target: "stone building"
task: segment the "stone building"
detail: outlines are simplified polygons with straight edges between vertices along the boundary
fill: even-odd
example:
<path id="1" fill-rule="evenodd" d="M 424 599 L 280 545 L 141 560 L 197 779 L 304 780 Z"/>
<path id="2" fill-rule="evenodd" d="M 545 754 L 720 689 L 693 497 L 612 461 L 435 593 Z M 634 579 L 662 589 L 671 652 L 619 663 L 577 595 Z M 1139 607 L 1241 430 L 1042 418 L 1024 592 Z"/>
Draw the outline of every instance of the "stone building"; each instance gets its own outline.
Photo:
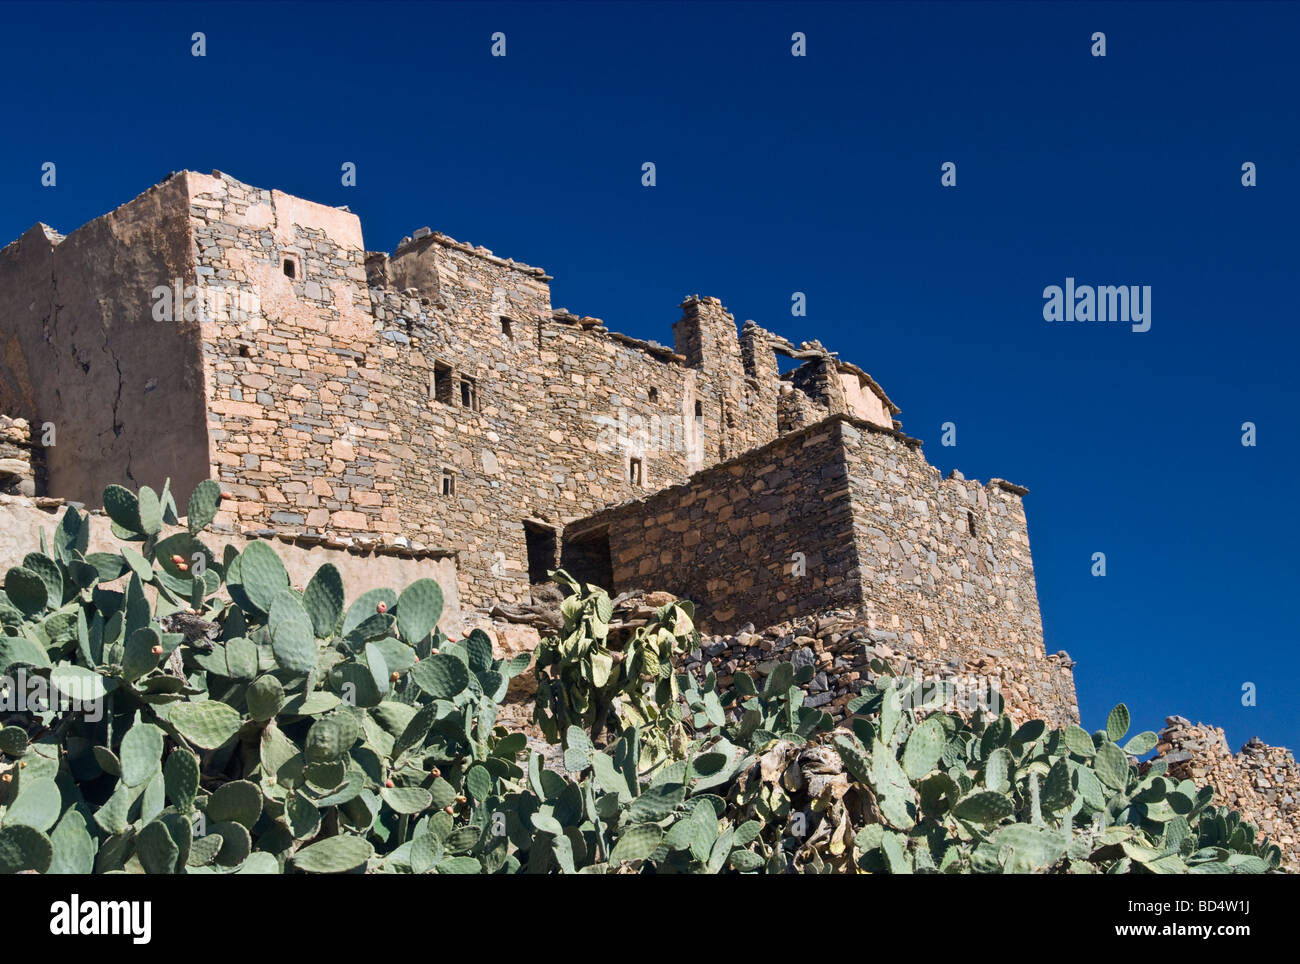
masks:
<path id="1" fill-rule="evenodd" d="M 96 506 L 107 482 L 159 488 L 168 476 L 177 494 L 213 477 L 229 492 L 210 539 L 218 546 L 274 537 L 297 585 L 327 559 L 339 565 L 351 598 L 370 588 L 435 577 L 447 591 L 446 629 L 483 624 L 507 652 L 531 646 L 535 632 L 487 620 L 495 605 L 524 603 L 556 564 L 615 590 L 662 589 L 694 600 L 708 637 L 686 666 L 710 664 L 725 682 L 741 669 L 761 675 L 782 659 L 815 667 L 807 701 L 840 717 L 879 657 L 918 677 L 979 690 L 992 682 L 1016 720 L 1036 715 L 1059 724 L 1079 719 L 1069 656 L 1045 652 L 1021 486 L 941 476 L 895 419 L 900 411 L 870 375 L 811 341 L 797 346 L 747 320 L 741 330 L 716 298 L 693 296 L 682 302 L 671 347 L 622 335 L 598 320 L 553 308 L 545 272 L 422 228 L 390 254 L 367 251 L 355 214 L 214 175 L 181 172 L 67 236 L 39 223 L 0 252 L 0 571 L 19 563 L 66 499 Z M 1218 732 L 1171 717 L 1158 750 L 1181 774 L 1207 780 L 1283 845 L 1287 867 L 1300 866 L 1295 760 L 1288 751 L 1252 742 L 1234 758 Z M 100 517 L 91 546 L 108 548 Z"/>
<path id="2" fill-rule="evenodd" d="M 214 174 L 181 172 L 65 237 L 38 224 L 0 253 L 0 411 L 57 429 L 57 444 L 44 450 L 39 493 L 96 504 L 107 481 L 158 487 L 168 475 L 179 493 L 213 477 L 228 491 L 218 523 L 309 544 L 375 539 L 416 552 L 453 552 L 463 607 L 523 604 L 556 565 L 617 590 L 662 588 L 697 601 L 704 626 L 724 632 L 745 621 L 766 625 L 835 606 L 874 609 L 905 646 L 964 659 L 993 652 L 1034 679 L 1047 666 L 1022 499 L 1026 491 L 1010 483 L 942 479 L 894 417 L 900 411 L 871 376 L 812 341 L 796 345 L 748 321 L 741 328 L 716 298 L 693 296 L 682 302 L 671 347 L 618 334 L 599 320 L 553 308 L 545 271 L 421 228 L 389 254 L 367 251 L 357 215 Z"/>

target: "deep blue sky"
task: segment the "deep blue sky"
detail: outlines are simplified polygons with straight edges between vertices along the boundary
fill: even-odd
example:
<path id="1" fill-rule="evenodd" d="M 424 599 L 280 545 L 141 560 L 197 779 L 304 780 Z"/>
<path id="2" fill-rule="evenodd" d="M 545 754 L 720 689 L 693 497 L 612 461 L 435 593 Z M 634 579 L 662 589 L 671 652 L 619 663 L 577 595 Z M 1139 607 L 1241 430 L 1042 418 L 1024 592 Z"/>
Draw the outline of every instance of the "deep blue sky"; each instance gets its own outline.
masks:
<path id="1" fill-rule="evenodd" d="M 1 5 L 0 237 L 11 239 L 40 219 L 65 232 L 133 197 L 175 169 L 223 170 L 245 181 L 358 211 L 369 248 L 387 250 L 423 224 L 553 273 L 553 304 L 604 318 L 615 329 L 668 343 L 681 297 L 698 291 L 796 341 L 817 338 L 870 371 L 903 409 L 901 421 L 939 468 L 1024 483 L 1048 650 L 1072 654 L 1085 726 L 1096 729 L 1117 699 L 1133 709 L 1135 729 L 1158 729 L 1172 713 L 1225 726 L 1234 749 L 1250 736 L 1297 747 L 1297 629 L 1296 270 L 1300 191 L 1299 6 L 1288 4 L 609 4 Z M 1041 290 L 1070 276 L 1082 283 L 1152 285 L 1152 328 L 1043 322 Z M 507 33 L 507 57 L 489 57 L 491 32 Z M 190 56 L 190 34 L 207 32 L 207 58 Z M 807 293 L 808 317 L 790 316 L 791 292 Z M 957 188 L 940 187 L 942 162 L 957 163 Z M 57 187 L 39 186 L 42 162 L 57 163 Z M 791 57 L 791 32 L 807 34 L 808 57 Z M 1091 33 L 1106 32 L 1107 57 L 1090 57 Z M 358 164 L 358 186 L 340 186 L 342 162 Z M 642 162 L 657 164 L 658 186 L 640 186 Z M 1242 422 L 1258 424 L 1258 446 L 1241 446 Z M 1241 187 L 1244 161 L 1258 165 L 1258 187 Z M 957 424 L 957 447 L 939 445 L 943 422 Z M 1092 553 L 1107 554 L 1106 578 L 1090 575 Z M 1242 683 L 1258 686 L 1257 707 L 1241 706 Z"/>

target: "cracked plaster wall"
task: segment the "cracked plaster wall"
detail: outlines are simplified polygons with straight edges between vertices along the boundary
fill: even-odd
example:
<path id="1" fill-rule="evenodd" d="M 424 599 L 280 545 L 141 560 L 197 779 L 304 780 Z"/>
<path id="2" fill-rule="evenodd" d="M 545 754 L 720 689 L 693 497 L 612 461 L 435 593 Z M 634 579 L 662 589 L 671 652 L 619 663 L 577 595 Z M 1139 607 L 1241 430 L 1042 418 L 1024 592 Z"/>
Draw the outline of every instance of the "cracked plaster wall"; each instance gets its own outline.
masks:
<path id="1" fill-rule="evenodd" d="M 31 420 L 35 440 L 42 422 L 54 422 L 57 443 L 46 450 L 49 492 L 98 507 L 105 480 L 116 480 L 133 487 L 146 484 L 158 489 L 169 475 L 175 492 L 186 493 L 210 474 L 198 322 L 153 320 L 154 288 L 193 277 L 192 236 L 188 218 L 187 181 L 175 176 L 63 238 L 40 224 L 0 251 L 0 410 Z"/>

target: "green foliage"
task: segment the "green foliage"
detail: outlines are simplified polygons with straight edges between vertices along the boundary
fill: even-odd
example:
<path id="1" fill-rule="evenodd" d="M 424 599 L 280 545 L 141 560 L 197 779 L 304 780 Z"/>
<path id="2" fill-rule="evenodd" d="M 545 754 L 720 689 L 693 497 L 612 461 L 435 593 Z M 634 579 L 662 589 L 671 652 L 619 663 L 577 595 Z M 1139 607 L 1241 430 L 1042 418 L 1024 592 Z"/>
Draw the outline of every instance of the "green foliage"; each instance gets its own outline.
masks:
<path id="1" fill-rule="evenodd" d="M 255 542 L 218 559 L 200 540 L 221 499 L 215 483 L 202 483 L 188 501 L 188 530 L 163 538 L 163 526 L 179 524 L 169 485 L 159 494 L 110 486 L 104 500 L 121 552 L 87 554 L 90 518 L 69 507 L 49 544 L 8 572 L 0 604 L 0 674 L 25 673 L 49 683 L 53 705 L 8 714 L 0 730 L 0 872 L 206 874 L 249 873 L 379 873 L 1264 872 L 1278 867 L 1281 854 L 1235 812 L 1212 806 L 1212 791 L 1169 778 L 1161 760 L 1141 769 L 1131 758 L 1154 748 L 1154 733 L 1126 737 L 1130 714 L 1120 705 L 1096 734 L 978 714 L 974 719 L 914 707 L 915 694 L 877 663 L 878 680 L 850 704 L 852 728 L 833 731 L 830 715 L 803 704 L 811 667 L 769 663 L 761 683 L 741 672 L 724 691 L 707 661 L 699 674 L 678 671 L 681 658 L 699 643 L 689 602 L 663 606 L 643 626 L 618 627 L 608 594 L 555 573 L 573 593 L 563 602 L 564 629 L 537 649 L 537 719 L 550 741 L 563 746 L 563 769 L 548 769 L 524 736 L 496 723 L 510 680 L 528 668 L 528 656 L 496 660 L 490 638 L 478 629 L 453 642 L 438 629 L 443 594 L 431 580 L 367 592 L 348 606 L 339 571 L 326 563 L 300 593 L 269 543 Z"/>
<path id="2" fill-rule="evenodd" d="M 669 758 L 680 758 L 683 733 L 678 717 L 666 712 L 676 708 L 681 695 L 673 664 L 695 646 L 699 638 L 693 623 L 693 606 L 687 602 L 670 603 L 658 609 L 646 625 L 637 628 L 619 649 L 611 648 L 610 627 L 613 609 L 609 595 L 597 586 L 580 584 L 564 570 L 549 573 L 555 581 L 573 591 L 560 605 L 565 624 L 559 636 L 541 641 L 535 653 L 538 689 L 534 719 L 549 739 L 556 743 L 571 725 L 577 725 L 601 739 L 628 726 L 645 728 L 647 768 Z"/>

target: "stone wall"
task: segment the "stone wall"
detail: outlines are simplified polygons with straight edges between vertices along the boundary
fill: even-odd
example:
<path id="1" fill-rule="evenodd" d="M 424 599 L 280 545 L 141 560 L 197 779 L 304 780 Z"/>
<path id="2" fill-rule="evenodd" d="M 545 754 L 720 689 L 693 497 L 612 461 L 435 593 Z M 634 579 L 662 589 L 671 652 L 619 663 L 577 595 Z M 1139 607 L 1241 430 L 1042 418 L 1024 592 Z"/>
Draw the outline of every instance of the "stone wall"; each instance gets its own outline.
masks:
<path id="1" fill-rule="evenodd" d="M 863 606 L 873 611 L 880 627 L 896 633 L 911 651 L 940 658 L 1007 660 L 1010 666 L 1029 667 L 1045 657 L 1021 488 L 996 480 L 984 486 L 957 476 L 944 480 L 920 452 L 917 440 L 843 414 L 791 434 L 644 499 L 609 509 L 569 527 L 566 538 L 602 533 L 609 543 L 615 590 L 653 587 L 699 602 L 701 623 L 721 632 L 745 619 L 761 626 L 835 606 Z"/>
<path id="2" fill-rule="evenodd" d="M 601 512 L 570 527 L 565 540 L 602 538 L 608 542 L 615 591 L 639 588 L 664 590 L 696 602 L 700 625 L 721 630 L 745 620 L 764 626 L 794 615 L 861 601 L 856 569 L 853 517 L 839 421 L 826 421 L 779 439 L 726 463 L 702 471 L 686 482 L 639 500 Z"/>
<path id="3" fill-rule="evenodd" d="M 14 418 L 0 414 L 0 493 L 13 495 L 34 496 L 37 491 L 37 473 L 41 452 L 39 448 L 34 450 L 31 441 L 29 423 L 23 418 Z"/>
<path id="4" fill-rule="evenodd" d="M 1257 827 L 1257 841 L 1262 833 L 1282 849 L 1284 868 L 1300 873 L 1300 766 L 1287 748 L 1270 746 L 1253 737 L 1234 756 L 1221 728 L 1191 722 L 1179 715 L 1166 718 L 1166 727 L 1160 732 L 1156 755 L 1169 763 L 1168 774 L 1177 779 L 1191 779 L 1199 785 L 1209 784 L 1216 789 L 1215 804 L 1228 806 L 1241 812 L 1244 819 Z"/>
<path id="5" fill-rule="evenodd" d="M 350 212 L 242 183 L 226 175 L 183 172 L 64 238 L 40 224 L 0 254 L 0 314 L 16 318 L 0 354 L 0 408 L 34 423 L 55 422 L 61 444 L 49 451 L 49 493 L 96 505 L 106 481 L 159 488 L 169 474 L 178 492 L 212 476 L 231 494 L 217 521 L 235 528 L 324 539 L 374 535 L 399 548 L 456 547 L 461 553 L 461 594 L 475 606 L 526 601 L 540 571 L 564 558 L 558 534 L 568 523 L 666 486 L 776 439 L 783 428 L 810 426 L 824 411 L 847 411 L 884 423 L 895 410 L 866 374 L 846 367 L 815 342 L 796 347 L 749 321 L 738 336 L 735 319 L 716 298 L 692 296 L 683 301 L 672 348 L 618 334 L 598 319 L 553 309 L 545 272 L 422 228 L 389 255 L 365 251 L 359 219 Z M 797 389 L 779 375 L 775 351 L 800 357 L 808 371 Z M 157 321 L 158 294 L 174 288 L 165 321 Z M 777 410 L 781 392 L 800 398 L 780 421 Z"/>
<path id="6" fill-rule="evenodd" d="M 736 321 L 717 298 L 695 296 L 681 303 L 682 316 L 673 326 L 674 348 L 698 374 L 698 397 L 704 401 L 697 416 L 701 438 L 700 465 L 709 465 L 727 460 L 777 437 L 776 402 L 779 385 L 775 357 L 763 330 L 751 322 L 747 323 L 740 341 L 736 337 Z"/>
<path id="7" fill-rule="evenodd" d="M 666 349 L 615 338 L 597 321 L 554 311 L 535 296 L 536 276 L 510 266 L 486 264 L 484 256 L 434 241 L 445 256 L 438 289 L 444 302 L 372 288 L 376 317 L 394 348 L 384 350 L 384 371 L 390 399 L 389 448 L 395 455 L 393 502 L 425 540 L 452 542 L 461 548 L 467 600 L 516 602 L 529 598 L 527 529 L 557 531 L 569 520 L 687 476 L 697 444 L 695 374 Z M 491 297 L 473 301 L 474 291 L 490 286 Z M 450 474 L 455 492 L 445 491 Z"/>
<path id="8" fill-rule="evenodd" d="M 1027 490 L 996 478 L 983 486 L 954 472 L 946 479 L 924 459 L 916 443 L 894 433 L 866 429 L 858 423 L 844 425 L 845 449 L 854 515 L 854 535 L 864 604 L 870 605 L 883 626 L 899 633 L 908 646 L 936 657 L 982 658 L 1022 667 L 1034 665 L 1046 656 L 1023 501 Z"/>
<path id="9" fill-rule="evenodd" d="M 461 554 L 461 594 L 476 605 L 529 599 L 529 558 L 568 521 L 686 478 L 721 452 L 741 450 L 777 435 L 775 358 L 761 328 L 749 325 L 742 348 L 734 320 L 715 299 L 687 299 L 676 332 L 696 345 L 690 360 L 670 348 L 612 333 L 600 320 L 552 310 L 545 272 L 429 231 L 404 241 L 393 256 L 365 252 L 356 216 L 221 177 L 187 174 L 197 270 L 208 287 L 233 293 L 226 300 L 255 305 L 252 317 L 215 317 L 203 342 L 214 474 L 234 496 L 221 521 L 308 535 L 375 533 L 392 543 L 457 547 Z"/>
<path id="10" fill-rule="evenodd" d="M 760 682 L 782 661 L 814 666 L 813 680 L 803 686 L 806 705 L 823 708 L 839 723 L 846 717 L 846 704 L 875 678 L 869 664 L 877 658 L 888 664 L 896 675 L 918 679 L 931 693 L 938 692 L 937 683 L 951 688 L 952 698 L 943 709 L 972 710 L 978 706 L 1003 707 L 1018 724 L 1039 717 L 1058 727 L 1078 722 L 1078 709 L 1068 655 L 1058 654 L 1027 665 L 1014 665 L 981 657 L 938 656 L 920 652 L 897 632 L 879 627 L 878 619 L 859 608 L 822 612 L 755 631 L 751 624 L 732 635 L 704 637 L 699 651 L 687 659 L 686 667 L 700 674 L 709 662 L 723 687 L 730 686 L 736 672 L 745 672 Z"/>
<path id="11" fill-rule="evenodd" d="M 377 355 L 369 309 L 360 222 L 353 214 L 242 184 L 229 177 L 189 174 L 190 214 L 198 273 L 210 291 L 224 295 L 205 323 L 204 376 L 213 474 L 235 498 L 224 503 L 219 520 L 295 532 L 366 531 L 396 536 L 400 530 L 395 510 L 384 514 L 380 461 L 367 450 L 387 427 L 374 391 L 378 386 Z"/>
<path id="12" fill-rule="evenodd" d="M 709 554 L 679 553 L 717 569 L 707 578 L 669 584 L 713 605 L 723 622 L 741 613 L 766 622 L 861 597 L 855 559 L 873 553 L 875 523 L 842 499 L 896 452 L 872 448 L 852 470 L 836 451 L 805 451 L 831 439 L 816 423 L 826 414 L 844 414 L 889 433 L 895 408 L 865 372 L 838 361 L 815 341 L 796 347 L 748 321 L 738 337 L 735 320 L 714 297 L 684 300 L 671 348 L 613 333 L 600 320 L 553 309 L 545 272 L 423 229 L 390 256 L 366 252 L 359 219 L 349 212 L 244 184 L 225 175 L 184 172 L 66 238 L 38 228 L 4 250 L 0 288 L 20 311 L 19 344 L 5 351 L 5 387 L 21 414 L 55 419 L 67 446 L 51 451 L 50 492 L 95 504 L 106 480 L 158 486 L 169 471 L 178 492 L 213 476 L 232 494 L 217 521 L 233 527 L 320 539 L 373 535 L 398 548 L 458 548 L 462 596 L 474 606 L 525 601 L 539 572 L 566 557 L 559 533 L 608 507 L 686 482 L 696 471 L 724 463 L 718 490 L 691 504 L 691 521 L 663 515 L 662 556 L 675 536 L 710 536 Z M 956 633 L 954 605 L 967 595 L 992 600 L 1005 586 L 985 585 L 1005 561 L 940 547 L 941 565 L 973 574 L 957 588 L 922 585 L 907 598 L 942 595 L 910 632 Z M 889 546 L 890 560 L 868 573 L 882 601 L 922 562 L 915 539 Z M 150 321 L 153 292 L 180 278 L 173 321 Z M 996 524 L 1016 507 L 971 488 L 971 508 Z M 733 460 L 757 448 L 765 467 L 751 480 Z M 33 372 L 50 368 L 77 391 L 52 392 Z M 598 569 L 603 552 L 570 544 L 568 556 Z M 920 457 L 905 467 L 906 483 L 931 484 Z M 64 399 L 86 399 L 93 414 L 86 429 Z M 784 378 L 777 375 L 777 351 L 804 362 Z M 1032 569 L 1009 608 L 1032 601 Z M 638 579 L 673 568 L 637 559 Z M 793 585 L 794 553 L 801 553 L 809 572 Z M 967 489 L 958 486 L 933 504 L 938 513 Z M 764 550 L 758 568 L 738 564 Z M 92 448 L 84 463 L 66 456 Z M 902 497 L 885 508 L 910 511 Z M 96 332 L 100 354 L 84 347 Z M 780 444 L 781 428 L 799 437 Z"/>

